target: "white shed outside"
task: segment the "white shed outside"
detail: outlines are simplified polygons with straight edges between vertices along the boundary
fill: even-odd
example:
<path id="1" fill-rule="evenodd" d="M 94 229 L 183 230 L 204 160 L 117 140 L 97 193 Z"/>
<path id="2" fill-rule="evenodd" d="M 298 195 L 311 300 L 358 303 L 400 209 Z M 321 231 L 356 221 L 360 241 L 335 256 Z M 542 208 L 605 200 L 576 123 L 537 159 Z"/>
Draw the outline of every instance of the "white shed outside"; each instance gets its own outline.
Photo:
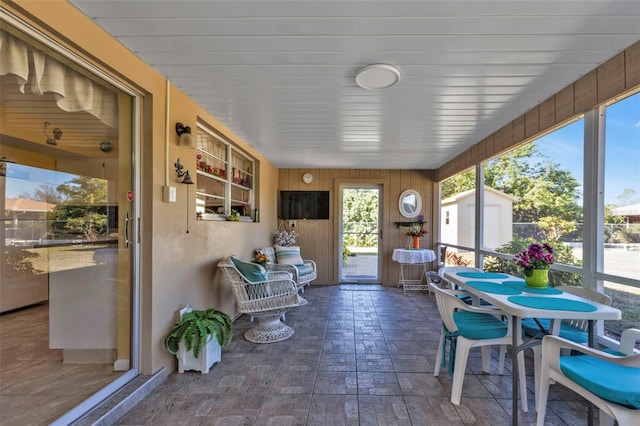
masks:
<path id="1" fill-rule="evenodd" d="M 474 215 L 475 207 L 475 188 L 455 195 L 441 201 L 441 242 L 469 247 L 474 247 L 475 221 Z M 484 248 L 492 250 L 512 240 L 512 231 L 513 217 L 512 208 L 515 197 L 489 187 L 484 187 Z"/>

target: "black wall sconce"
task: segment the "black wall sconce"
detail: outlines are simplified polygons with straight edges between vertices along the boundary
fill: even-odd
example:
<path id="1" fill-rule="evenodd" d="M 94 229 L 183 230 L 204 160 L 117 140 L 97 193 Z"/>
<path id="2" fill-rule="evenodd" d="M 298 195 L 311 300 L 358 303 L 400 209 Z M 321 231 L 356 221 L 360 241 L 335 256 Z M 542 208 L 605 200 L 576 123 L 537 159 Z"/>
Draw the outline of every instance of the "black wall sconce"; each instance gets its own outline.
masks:
<path id="1" fill-rule="evenodd" d="M 179 136 L 179 144 L 182 146 L 186 146 L 191 148 L 195 148 L 195 139 L 192 134 L 190 126 L 186 126 L 179 122 L 177 122 L 175 127 L 177 135 Z"/>

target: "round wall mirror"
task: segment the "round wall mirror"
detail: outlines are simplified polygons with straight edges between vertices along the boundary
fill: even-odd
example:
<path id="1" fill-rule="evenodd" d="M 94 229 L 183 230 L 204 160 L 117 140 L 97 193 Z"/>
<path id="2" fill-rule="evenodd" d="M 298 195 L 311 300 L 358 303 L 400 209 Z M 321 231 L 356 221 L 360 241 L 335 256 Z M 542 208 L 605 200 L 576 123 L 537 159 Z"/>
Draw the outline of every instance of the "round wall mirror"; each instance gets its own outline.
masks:
<path id="1" fill-rule="evenodd" d="M 416 190 L 408 189 L 403 191 L 399 199 L 399 210 L 401 215 L 407 218 L 412 218 L 417 217 L 420 213 L 422 206 L 422 202 L 420 194 Z"/>

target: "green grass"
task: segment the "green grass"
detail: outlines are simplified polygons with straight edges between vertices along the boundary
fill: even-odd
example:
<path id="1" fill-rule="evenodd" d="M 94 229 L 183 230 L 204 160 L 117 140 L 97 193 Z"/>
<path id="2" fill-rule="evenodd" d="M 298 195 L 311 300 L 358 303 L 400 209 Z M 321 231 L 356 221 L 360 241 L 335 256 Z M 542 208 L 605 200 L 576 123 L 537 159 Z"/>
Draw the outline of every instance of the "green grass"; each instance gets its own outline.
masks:
<path id="1" fill-rule="evenodd" d="M 605 328 L 619 333 L 628 328 L 640 328 L 640 289 L 628 286 L 607 284 L 605 288 L 605 293 L 612 298 L 612 306 L 622 311 L 622 319 L 619 321 L 605 321 Z"/>

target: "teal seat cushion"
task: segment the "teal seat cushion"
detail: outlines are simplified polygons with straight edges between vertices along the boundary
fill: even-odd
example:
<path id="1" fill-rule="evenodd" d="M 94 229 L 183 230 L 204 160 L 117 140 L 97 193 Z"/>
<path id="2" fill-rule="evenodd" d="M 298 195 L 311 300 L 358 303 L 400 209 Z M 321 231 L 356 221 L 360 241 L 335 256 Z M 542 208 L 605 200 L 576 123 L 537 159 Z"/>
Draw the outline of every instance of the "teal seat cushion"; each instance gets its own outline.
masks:
<path id="1" fill-rule="evenodd" d="M 485 314 L 481 313 L 464 311 L 453 312 L 453 318 L 461 335 L 467 338 L 475 340 L 488 339 L 503 337 L 507 334 L 507 324 L 504 322 L 489 314 Z"/>
<path id="2" fill-rule="evenodd" d="M 588 342 L 588 332 L 579 328 L 563 322 L 560 328 L 560 337 L 570 340 L 576 343 L 584 344 Z M 522 320 L 522 328 L 525 335 L 532 337 L 540 336 L 541 332 L 535 321 L 531 318 L 526 318 Z M 551 319 L 538 319 L 538 320 L 545 330 L 549 331 L 551 327 Z"/>
<path id="3" fill-rule="evenodd" d="M 605 400 L 636 409 L 640 409 L 640 368 L 636 367 L 618 365 L 589 355 L 560 357 L 560 368 L 567 377 L 587 390 Z"/>
<path id="4" fill-rule="evenodd" d="M 313 266 L 309 264 L 299 264 L 295 266 L 298 271 L 298 274 L 302 276 L 305 275 L 311 274 L 315 271 L 313 271 Z"/>
<path id="5" fill-rule="evenodd" d="M 230 257 L 235 266 L 242 275 L 250 282 L 258 282 L 267 280 L 268 276 L 266 270 L 260 265 L 255 263 L 245 262 L 235 257 Z"/>
<path id="6" fill-rule="evenodd" d="M 610 348 L 606 348 L 602 350 L 604 351 L 603 352 L 609 353 L 607 354 L 623 357 L 621 356 L 626 356 L 628 355 L 624 353 Z"/>

